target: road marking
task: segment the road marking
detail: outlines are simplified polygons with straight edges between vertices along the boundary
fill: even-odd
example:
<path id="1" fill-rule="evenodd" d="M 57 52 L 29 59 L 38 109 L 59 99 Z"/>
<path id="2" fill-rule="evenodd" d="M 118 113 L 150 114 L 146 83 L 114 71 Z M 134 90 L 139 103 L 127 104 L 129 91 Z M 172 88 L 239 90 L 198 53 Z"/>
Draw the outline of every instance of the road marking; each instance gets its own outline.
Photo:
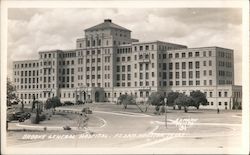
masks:
<path id="1" fill-rule="evenodd" d="M 104 128 L 102 127 L 106 126 L 107 122 L 106 120 L 98 116 L 93 116 L 101 120 L 102 122 L 103 120 L 103 125 L 99 127 L 91 127 L 94 128 Z"/>
<path id="2" fill-rule="evenodd" d="M 242 124 L 235 124 L 221 123 L 194 123 L 194 125 L 198 125 L 211 126 L 242 126 Z M 176 124 L 175 120 L 172 120 L 168 119 L 168 121 L 172 122 L 169 124 L 175 124 L 176 126 Z M 161 125 L 165 124 L 165 122 L 155 121 L 157 124 L 161 124 Z"/>
<path id="3" fill-rule="evenodd" d="M 133 115 L 129 114 L 115 112 L 111 112 L 101 111 L 95 111 L 93 112 L 108 114 L 117 115 L 122 116 L 135 117 L 151 117 L 151 116 L 143 114 L 141 114 L 133 113 Z"/>
<path id="4" fill-rule="evenodd" d="M 134 148 L 143 147 L 145 147 L 160 143 L 165 141 L 170 140 L 176 137 L 167 137 L 165 138 L 161 138 L 163 139 L 156 140 L 152 142 L 147 143 L 135 146 Z"/>

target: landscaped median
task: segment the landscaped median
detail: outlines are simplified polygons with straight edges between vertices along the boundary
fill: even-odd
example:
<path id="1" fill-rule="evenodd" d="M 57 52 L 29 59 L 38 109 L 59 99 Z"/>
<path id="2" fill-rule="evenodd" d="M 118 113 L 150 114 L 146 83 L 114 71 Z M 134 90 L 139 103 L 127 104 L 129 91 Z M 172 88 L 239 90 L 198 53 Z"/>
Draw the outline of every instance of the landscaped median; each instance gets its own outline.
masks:
<path id="1" fill-rule="evenodd" d="M 78 121 L 81 116 L 82 111 L 81 110 L 75 111 L 77 110 L 73 110 L 67 109 L 68 110 L 62 109 L 56 109 L 54 113 L 54 114 L 50 111 L 44 111 L 43 113 L 45 117 L 45 119 L 38 124 L 33 124 L 30 119 L 27 120 L 23 122 L 15 123 L 16 125 L 15 127 L 11 127 L 10 125 L 9 130 L 17 129 L 26 130 L 45 130 L 43 131 L 50 130 L 80 130 L 82 129 L 78 129 Z M 87 127 L 90 128 L 98 128 L 103 126 L 105 122 L 100 118 L 91 114 L 87 114 L 88 119 L 87 123 Z"/>

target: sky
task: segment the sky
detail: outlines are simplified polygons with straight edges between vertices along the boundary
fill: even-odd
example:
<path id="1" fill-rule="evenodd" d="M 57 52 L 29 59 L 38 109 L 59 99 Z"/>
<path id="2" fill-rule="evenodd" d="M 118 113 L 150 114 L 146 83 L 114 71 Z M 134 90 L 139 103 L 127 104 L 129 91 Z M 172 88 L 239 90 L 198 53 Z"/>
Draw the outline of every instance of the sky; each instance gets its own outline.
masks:
<path id="1" fill-rule="evenodd" d="M 104 19 L 112 19 L 112 22 L 131 30 L 132 32 L 132 37 L 144 41 L 148 41 L 157 40 L 187 45 L 189 47 L 218 46 L 234 50 L 235 72 L 235 84 L 242 84 L 241 76 L 242 70 L 242 10 L 237 8 L 186 8 L 99 8 L 74 8 L 67 9 L 65 8 L 46 9 L 28 8 L 12 8 L 8 10 L 8 51 L 7 55 L 8 63 L 8 76 L 11 76 L 12 61 L 21 60 L 27 60 L 38 59 L 38 52 L 41 50 L 62 49 L 74 49 L 76 39 L 84 36 L 84 29 L 102 23 Z"/>

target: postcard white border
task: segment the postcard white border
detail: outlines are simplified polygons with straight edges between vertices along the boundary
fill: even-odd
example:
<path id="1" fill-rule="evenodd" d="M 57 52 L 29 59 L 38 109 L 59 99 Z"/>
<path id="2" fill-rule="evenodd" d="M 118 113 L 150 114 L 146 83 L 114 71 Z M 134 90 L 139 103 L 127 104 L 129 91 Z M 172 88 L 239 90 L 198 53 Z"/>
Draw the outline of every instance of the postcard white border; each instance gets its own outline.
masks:
<path id="1" fill-rule="evenodd" d="M 85 6 L 81 8 L 242 8 L 243 9 L 242 14 L 243 12 L 242 21 L 243 37 L 242 41 L 243 45 L 242 60 L 242 68 L 243 103 L 243 107 L 242 114 L 243 112 L 242 123 L 243 123 L 242 132 L 244 139 L 242 139 L 243 144 L 242 148 L 234 148 L 223 150 L 231 154 L 248 153 L 249 151 L 249 95 L 250 97 L 249 90 L 249 58 L 249 4 L 248 0 L 237 1 L 235 0 L 223 0 L 219 1 L 215 0 L 214 1 L 204 0 L 172 1 L 150 1 L 152 0 L 144 1 L 64 1 L 55 0 L 53 1 L 12 1 L 1 1 L 1 56 L 0 54 L 1 62 L 1 128 L 1 145 L 2 153 L 14 154 L 16 153 L 21 154 L 19 153 L 29 154 L 27 153 L 54 154 L 58 153 L 63 154 L 77 154 L 81 153 L 110 154 L 115 154 L 119 153 L 126 154 L 131 153 L 136 154 L 140 153 L 147 154 L 158 153 L 156 154 L 171 153 L 179 153 L 177 149 L 138 149 L 122 149 L 118 148 L 106 149 L 84 149 L 74 148 L 66 149 L 62 148 L 50 149 L 46 148 L 34 149 L 29 148 L 21 149 L 11 149 L 10 147 L 6 148 L 6 133 L 5 129 L 6 121 L 6 88 L 7 66 L 7 28 L 8 8 L 80 8 L 79 6 Z M 195 149 L 185 148 L 181 148 L 187 153 L 198 153 L 203 150 L 198 148 Z M 226 153 L 219 149 L 214 149 L 213 152 L 206 152 L 209 153 Z"/>

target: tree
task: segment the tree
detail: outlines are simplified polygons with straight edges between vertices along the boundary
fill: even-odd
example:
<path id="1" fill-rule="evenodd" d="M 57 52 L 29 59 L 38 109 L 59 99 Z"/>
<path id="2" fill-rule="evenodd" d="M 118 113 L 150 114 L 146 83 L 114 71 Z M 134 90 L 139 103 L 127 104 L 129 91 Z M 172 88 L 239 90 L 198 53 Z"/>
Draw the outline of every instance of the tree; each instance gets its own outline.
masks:
<path id="1" fill-rule="evenodd" d="M 164 100 L 164 94 L 160 92 L 152 92 L 148 98 L 147 103 L 155 106 L 156 113 L 159 114 L 160 106 L 163 104 Z"/>
<path id="2" fill-rule="evenodd" d="M 167 99 L 167 103 L 169 106 L 173 106 L 174 110 L 175 108 L 175 101 L 178 97 L 180 93 L 176 92 L 172 92 L 168 93 L 167 97 L 168 101 Z"/>
<path id="3" fill-rule="evenodd" d="M 150 96 L 148 97 L 148 101 L 146 101 L 152 105 L 157 106 L 158 106 L 162 105 L 164 100 L 164 96 L 163 93 L 159 92 L 152 92 Z"/>
<path id="4" fill-rule="evenodd" d="M 119 96 L 118 101 L 119 99 L 122 105 L 123 105 L 124 109 L 127 109 L 127 105 L 130 104 L 135 104 L 136 103 L 135 98 L 131 95 L 123 94 Z"/>
<path id="5" fill-rule="evenodd" d="M 16 100 L 17 103 L 19 101 L 15 93 L 16 90 L 15 87 L 10 80 L 10 78 L 7 78 L 7 106 L 10 106 L 11 105 L 13 100 Z"/>
<path id="6" fill-rule="evenodd" d="M 55 108 L 62 105 L 62 104 L 59 97 L 55 96 L 57 97 L 48 98 L 45 104 L 45 109 L 49 109 L 53 108 L 54 111 L 55 109 Z"/>
<path id="7" fill-rule="evenodd" d="M 195 106 L 198 110 L 199 108 L 199 106 L 202 105 L 208 105 L 208 101 L 207 101 L 205 93 L 200 92 L 202 91 L 196 90 L 198 91 L 193 91 L 190 93 L 190 97 L 192 98 L 194 102 L 191 102 L 193 103 L 189 106 Z"/>
<path id="8" fill-rule="evenodd" d="M 191 105 L 192 103 L 193 105 L 193 99 L 192 98 L 187 96 L 188 95 L 182 94 L 181 93 L 177 96 L 179 97 L 176 99 L 174 104 L 176 104 L 176 105 L 184 107 L 184 111 L 186 114 L 187 110 L 187 107 Z"/>

